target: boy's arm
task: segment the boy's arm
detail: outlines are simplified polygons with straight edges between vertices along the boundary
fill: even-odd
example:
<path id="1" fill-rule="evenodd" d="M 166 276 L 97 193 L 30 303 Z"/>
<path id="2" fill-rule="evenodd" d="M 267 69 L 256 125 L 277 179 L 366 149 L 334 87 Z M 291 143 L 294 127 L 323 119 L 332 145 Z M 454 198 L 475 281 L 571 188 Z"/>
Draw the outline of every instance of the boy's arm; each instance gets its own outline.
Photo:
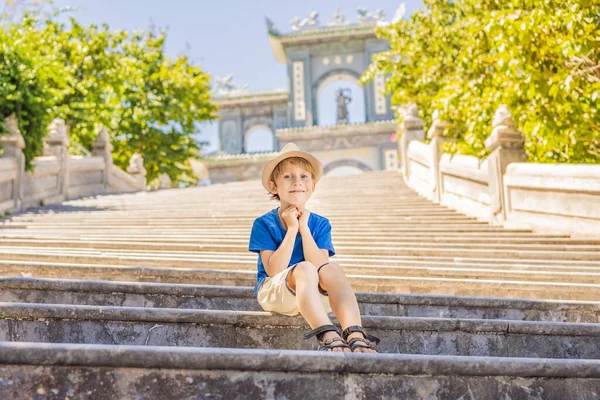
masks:
<path id="1" fill-rule="evenodd" d="M 329 262 L 329 251 L 326 249 L 320 249 L 317 245 L 308 226 L 301 228 L 302 243 L 304 255 L 305 260 L 311 262 L 316 268 Z"/>
<path id="2" fill-rule="evenodd" d="M 261 251 L 261 255 L 264 267 L 269 277 L 272 277 L 283 270 L 288 267 L 291 259 L 298 230 L 297 228 L 289 227 L 283 241 L 276 251 Z"/>

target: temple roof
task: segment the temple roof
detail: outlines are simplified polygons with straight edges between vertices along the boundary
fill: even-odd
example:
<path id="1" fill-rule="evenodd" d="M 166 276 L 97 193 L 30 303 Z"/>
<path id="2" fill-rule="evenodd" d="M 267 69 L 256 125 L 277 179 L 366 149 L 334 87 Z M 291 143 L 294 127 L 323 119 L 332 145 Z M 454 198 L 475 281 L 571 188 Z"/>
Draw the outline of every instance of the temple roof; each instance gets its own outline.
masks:
<path id="1" fill-rule="evenodd" d="M 268 36 L 271 47 L 277 61 L 281 63 L 286 63 L 285 47 L 291 45 L 302 45 L 313 44 L 344 39 L 376 39 L 376 24 L 364 24 L 354 23 L 339 26 L 313 27 L 298 31 L 285 34 L 281 34 L 277 31 L 269 30 Z"/>
<path id="2" fill-rule="evenodd" d="M 251 103 L 276 103 L 283 102 L 287 103 L 289 98 L 289 93 L 288 89 L 273 89 L 275 90 L 255 91 L 233 91 L 227 94 L 223 94 L 215 98 L 215 102 L 221 107 L 228 107 L 241 105 Z"/>
<path id="3" fill-rule="evenodd" d="M 383 120 L 381 121 L 376 121 L 347 124 L 340 124 L 325 126 L 315 126 L 299 127 L 281 128 L 276 130 L 276 135 L 279 139 L 284 141 L 302 137 L 305 138 L 327 136 L 344 136 L 362 134 L 371 134 L 393 130 L 398 126 L 396 120 Z"/>

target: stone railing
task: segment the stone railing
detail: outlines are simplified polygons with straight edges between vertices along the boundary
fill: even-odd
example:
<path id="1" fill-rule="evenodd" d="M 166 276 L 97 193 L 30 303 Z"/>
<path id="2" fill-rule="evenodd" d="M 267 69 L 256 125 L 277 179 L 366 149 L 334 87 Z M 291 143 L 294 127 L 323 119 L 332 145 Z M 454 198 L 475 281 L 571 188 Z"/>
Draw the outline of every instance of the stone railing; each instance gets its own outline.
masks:
<path id="1" fill-rule="evenodd" d="M 261 153 L 227 154 L 213 155 L 202 160 L 210 174 L 210 179 L 213 184 L 248 180 L 251 179 L 260 179 L 262 169 L 266 162 L 276 156 L 279 152 L 265 152 Z"/>
<path id="2" fill-rule="evenodd" d="M 70 156 L 67 150 L 68 138 L 64 121 L 57 119 L 50 124 L 49 134 L 44 140 L 44 155 L 36 158 L 32 161 L 33 171 L 25 171 L 23 150 L 25 143 L 17 125 L 16 119 L 12 116 L 5 120 L 6 135 L 0 136 L 0 146 L 4 149 L 0 159 L 0 213 L 13 212 L 36 206 L 45 205 L 92 195 L 142 190 L 146 189 L 146 172 L 143 166 L 143 159 L 137 154 L 133 156 L 127 173 L 114 166 L 111 152 L 112 148 L 107 131 L 103 128 L 97 136 L 91 156 Z"/>
<path id="3" fill-rule="evenodd" d="M 494 116 L 491 134 L 485 143 L 491 154 L 485 159 L 461 155 L 451 155 L 443 152 L 443 143 L 452 140 L 444 137 L 445 123 L 434 114 L 432 125 L 427 133 L 429 144 L 421 142 L 425 139 L 422 120 L 417 116 L 417 108 L 413 105 L 408 108 L 403 122 L 399 127 L 400 138 L 399 143 L 403 176 L 408 185 L 428 199 L 490 223 L 511 228 L 528 228 L 539 231 L 584 235 L 600 236 L 600 165 L 550 164 L 528 163 L 523 146 L 525 141 L 523 135 L 515 129 L 515 124 L 508 109 L 504 106 L 500 107 Z"/>

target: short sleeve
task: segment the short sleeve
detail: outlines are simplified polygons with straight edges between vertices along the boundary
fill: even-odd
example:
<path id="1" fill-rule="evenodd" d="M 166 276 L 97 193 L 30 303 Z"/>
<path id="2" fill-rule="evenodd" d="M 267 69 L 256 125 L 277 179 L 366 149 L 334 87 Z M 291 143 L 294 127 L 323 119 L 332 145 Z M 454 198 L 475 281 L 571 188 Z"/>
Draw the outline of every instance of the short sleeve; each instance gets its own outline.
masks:
<path id="1" fill-rule="evenodd" d="M 331 226 L 328 220 L 324 218 L 320 224 L 318 231 L 317 237 L 315 239 L 318 248 L 323 249 L 327 249 L 329 252 L 329 257 L 335 256 L 335 251 L 333 247 L 331 236 Z"/>
<path id="2" fill-rule="evenodd" d="M 257 253 L 260 253 L 261 250 L 277 250 L 277 246 L 266 225 L 264 221 L 260 219 L 256 219 L 253 224 L 250 237 L 249 246 L 249 251 Z"/>

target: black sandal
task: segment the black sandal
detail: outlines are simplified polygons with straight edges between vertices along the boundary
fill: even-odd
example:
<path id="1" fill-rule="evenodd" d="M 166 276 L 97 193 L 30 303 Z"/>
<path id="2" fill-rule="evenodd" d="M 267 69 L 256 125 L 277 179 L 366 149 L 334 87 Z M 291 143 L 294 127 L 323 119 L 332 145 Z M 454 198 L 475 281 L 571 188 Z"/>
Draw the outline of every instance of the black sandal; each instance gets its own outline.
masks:
<path id="1" fill-rule="evenodd" d="M 339 331 L 337 327 L 333 325 L 324 325 L 304 334 L 304 339 L 308 339 L 316 335 L 319 345 L 318 350 L 323 351 L 333 351 L 334 348 L 342 347 L 343 348 L 350 348 L 340 336 L 326 340 L 322 340 L 323 336 L 326 332 L 333 331 L 339 334 Z M 337 344 L 332 344 L 336 342 L 340 342 Z"/>
<path id="2" fill-rule="evenodd" d="M 374 336 L 369 334 L 360 326 L 349 326 L 342 332 L 342 336 L 345 341 L 351 333 L 355 332 L 359 332 L 363 334 L 364 338 L 356 337 L 353 338 L 347 343 L 353 353 L 357 348 L 365 348 L 374 350 L 378 352 L 375 347 L 376 344 L 379 344 L 380 339 Z"/>

